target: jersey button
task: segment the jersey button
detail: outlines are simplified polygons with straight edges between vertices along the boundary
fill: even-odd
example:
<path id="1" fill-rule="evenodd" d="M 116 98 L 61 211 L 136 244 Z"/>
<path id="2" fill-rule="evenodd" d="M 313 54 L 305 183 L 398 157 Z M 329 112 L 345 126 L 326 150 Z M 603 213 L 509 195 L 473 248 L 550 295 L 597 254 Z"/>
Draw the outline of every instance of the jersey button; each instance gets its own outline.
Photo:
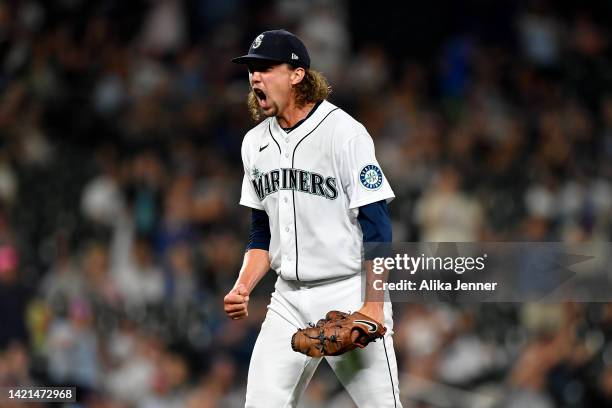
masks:
<path id="1" fill-rule="evenodd" d="M 289 139 L 287 137 L 285 140 L 286 143 L 289 143 Z"/>
<path id="2" fill-rule="evenodd" d="M 289 232 L 290 230 L 289 226 L 288 228 L 287 226 L 285 229 L 286 232 Z"/>
<path id="3" fill-rule="evenodd" d="M 285 153 L 285 157 L 288 158 L 289 157 L 289 153 Z"/>
<path id="4" fill-rule="evenodd" d="M 286 196 L 284 199 L 285 204 L 286 203 L 288 202 L 288 198 Z"/>

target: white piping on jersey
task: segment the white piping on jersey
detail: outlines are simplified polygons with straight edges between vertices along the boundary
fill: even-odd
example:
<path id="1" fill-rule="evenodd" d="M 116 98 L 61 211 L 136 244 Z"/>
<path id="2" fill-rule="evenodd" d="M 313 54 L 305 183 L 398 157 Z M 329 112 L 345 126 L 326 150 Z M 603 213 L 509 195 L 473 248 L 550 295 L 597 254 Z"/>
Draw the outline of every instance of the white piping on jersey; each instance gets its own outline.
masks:
<path id="1" fill-rule="evenodd" d="M 296 280 L 300 281 L 299 277 L 298 262 L 299 255 L 298 246 L 297 223 L 296 211 L 295 198 L 295 190 L 292 190 L 292 199 L 294 215 L 294 223 L 295 245 L 295 266 Z M 326 116 L 309 132 L 301 139 L 298 142 L 293 150 L 292 161 L 292 168 L 296 167 L 295 166 L 295 153 L 298 147 L 301 143 L 303 141 L 319 127 L 319 126 L 330 114 L 339 109 L 336 107 L 326 114 Z"/>

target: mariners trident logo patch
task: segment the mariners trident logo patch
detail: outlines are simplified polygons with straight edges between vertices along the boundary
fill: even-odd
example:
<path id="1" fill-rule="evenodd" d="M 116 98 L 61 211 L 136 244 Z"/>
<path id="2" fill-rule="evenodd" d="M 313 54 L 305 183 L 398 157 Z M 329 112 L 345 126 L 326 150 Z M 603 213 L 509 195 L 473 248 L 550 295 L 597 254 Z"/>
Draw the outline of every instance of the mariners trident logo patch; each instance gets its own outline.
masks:
<path id="1" fill-rule="evenodd" d="M 376 190 L 380 188 L 383 182 L 383 176 L 382 172 L 378 166 L 372 164 L 368 164 L 362 168 L 359 174 L 359 179 L 362 185 L 366 188 L 370 190 Z"/>

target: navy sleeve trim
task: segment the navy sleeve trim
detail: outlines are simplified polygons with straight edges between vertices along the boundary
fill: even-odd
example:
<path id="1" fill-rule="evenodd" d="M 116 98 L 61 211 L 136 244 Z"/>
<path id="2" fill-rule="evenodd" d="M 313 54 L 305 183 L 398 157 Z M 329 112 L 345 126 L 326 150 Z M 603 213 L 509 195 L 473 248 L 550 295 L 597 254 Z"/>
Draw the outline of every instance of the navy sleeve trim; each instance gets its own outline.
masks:
<path id="1" fill-rule="evenodd" d="M 360 223 L 363 235 L 363 243 L 374 242 L 392 242 L 392 229 L 386 200 L 381 200 L 379 201 L 359 207 L 358 221 Z"/>
<path id="2" fill-rule="evenodd" d="M 264 210 L 252 209 L 251 222 L 251 228 L 249 240 L 246 250 L 257 249 L 269 250 L 271 236 L 270 232 L 269 219 L 267 214 Z"/>

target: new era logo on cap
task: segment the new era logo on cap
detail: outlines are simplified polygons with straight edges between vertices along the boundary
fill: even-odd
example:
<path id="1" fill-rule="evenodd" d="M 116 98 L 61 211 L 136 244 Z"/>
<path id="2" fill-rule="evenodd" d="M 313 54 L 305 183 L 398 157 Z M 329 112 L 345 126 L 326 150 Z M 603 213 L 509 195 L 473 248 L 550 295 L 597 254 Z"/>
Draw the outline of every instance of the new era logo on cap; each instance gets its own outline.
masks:
<path id="1" fill-rule="evenodd" d="M 251 45 L 248 54 L 232 59 L 233 63 L 246 64 L 250 61 L 259 60 L 275 61 L 281 63 L 288 63 L 294 66 L 308 68 L 310 67 L 310 59 L 307 49 L 301 40 L 293 34 L 285 30 L 274 30 L 264 32 L 257 36 Z"/>

